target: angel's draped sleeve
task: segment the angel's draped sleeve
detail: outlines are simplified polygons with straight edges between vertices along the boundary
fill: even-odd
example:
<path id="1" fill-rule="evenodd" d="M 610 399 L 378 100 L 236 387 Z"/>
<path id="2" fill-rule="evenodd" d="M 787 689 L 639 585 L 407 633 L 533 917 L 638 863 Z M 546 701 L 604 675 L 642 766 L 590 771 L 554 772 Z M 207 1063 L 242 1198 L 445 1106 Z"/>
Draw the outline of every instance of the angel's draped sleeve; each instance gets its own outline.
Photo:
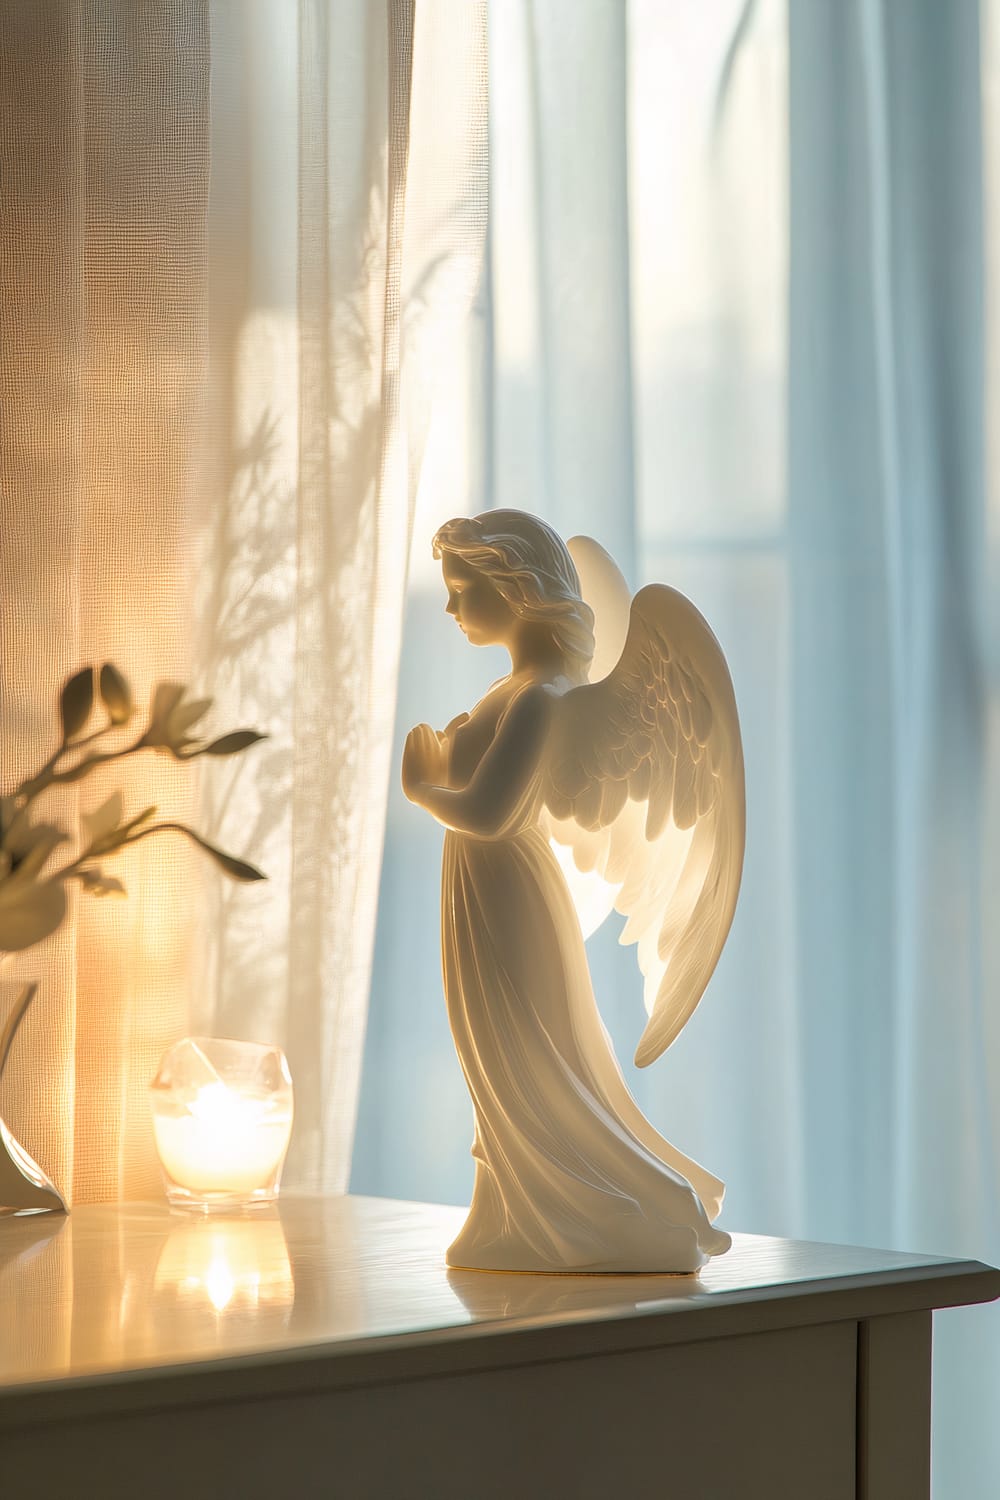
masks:
<path id="1" fill-rule="evenodd" d="M 487 840 L 507 836 L 530 821 L 537 798 L 539 772 L 551 719 L 554 695 L 543 686 L 533 685 L 520 691 L 502 716 L 493 739 L 465 788 L 425 787 L 421 797 L 422 804 L 446 829 Z"/>

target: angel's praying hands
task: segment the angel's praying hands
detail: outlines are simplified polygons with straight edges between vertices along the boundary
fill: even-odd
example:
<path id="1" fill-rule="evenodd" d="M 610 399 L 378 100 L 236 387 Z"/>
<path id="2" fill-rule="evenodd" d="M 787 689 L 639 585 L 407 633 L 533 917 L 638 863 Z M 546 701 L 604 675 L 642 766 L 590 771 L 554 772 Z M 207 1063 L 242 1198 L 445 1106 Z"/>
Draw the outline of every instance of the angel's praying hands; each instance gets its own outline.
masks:
<path id="1" fill-rule="evenodd" d="M 635 1060 L 648 1064 L 676 1039 L 708 984 L 731 924 L 741 875 L 745 830 L 742 751 L 733 688 L 720 647 L 700 614 L 682 595 L 656 584 L 631 600 L 622 576 L 604 550 L 585 537 L 566 545 L 546 524 L 520 511 L 496 511 L 450 522 L 434 538 L 447 592 L 447 609 L 472 644 L 503 644 L 512 669 L 443 732 L 421 724 L 407 736 L 402 773 L 404 792 L 444 825 L 442 961 L 450 1027 L 475 1107 L 475 1186 L 469 1216 L 447 1255 L 451 1266 L 518 1271 L 691 1272 L 730 1246 L 729 1235 L 714 1226 L 725 1190 L 721 1182 L 662 1138 L 645 1119 L 627 1088 L 594 1001 L 577 906 L 581 877 L 596 873 L 607 896 L 599 920 L 614 907 L 628 918 L 623 940 L 637 943 L 649 1017 Z"/>

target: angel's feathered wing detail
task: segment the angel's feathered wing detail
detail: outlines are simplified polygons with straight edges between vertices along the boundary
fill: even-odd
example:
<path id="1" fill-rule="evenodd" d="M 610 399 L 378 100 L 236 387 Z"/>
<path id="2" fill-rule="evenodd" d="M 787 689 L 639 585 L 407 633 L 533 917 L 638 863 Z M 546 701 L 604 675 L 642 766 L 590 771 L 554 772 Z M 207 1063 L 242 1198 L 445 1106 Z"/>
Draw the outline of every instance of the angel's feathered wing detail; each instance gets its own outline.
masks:
<path id="1" fill-rule="evenodd" d="M 645 586 L 632 600 L 627 636 L 618 663 L 604 679 L 571 690 L 557 701 L 544 795 L 552 836 L 571 847 L 577 868 L 598 873 L 615 890 L 614 907 L 628 919 L 620 941 L 637 943 L 649 1020 L 634 1057 L 639 1067 L 649 1064 L 671 1045 L 700 1001 L 729 933 L 740 885 L 745 843 L 745 797 L 742 747 L 733 685 L 722 650 L 702 615 L 684 595 L 662 584 Z"/>

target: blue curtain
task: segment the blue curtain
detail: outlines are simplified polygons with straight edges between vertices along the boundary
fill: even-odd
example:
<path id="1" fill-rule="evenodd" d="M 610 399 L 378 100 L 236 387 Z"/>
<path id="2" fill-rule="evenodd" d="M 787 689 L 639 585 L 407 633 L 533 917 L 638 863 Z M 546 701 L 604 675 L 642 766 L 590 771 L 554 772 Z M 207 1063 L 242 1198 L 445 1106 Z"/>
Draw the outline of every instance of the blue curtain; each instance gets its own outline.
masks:
<path id="1" fill-rule="evenodd" d="M 723 1223 L 742 1230 L 1000 1260 L 1000 953 L 991 898 L 1000 878 L 1000 697 L 995 600 L 1000 572 L 986 437 L 990 257 L 985 199 L 982 18 L 977 0 L 804 0 L 667 7 L 656 0 L 512 0 L 491 15 L 491 238 L 486 274 L 463 356 L 470 401 L 463 466 L 439 492 L 430 469 L 420 500 L 401 676 L 395 759 L 410 723 L 445 721 L 474 701 L 504 665 L 454 636 L 428 556 L 431 530 L 450 514 L 509 504 L 543 513 L 564 533 L 591 532 L 617 555 L 634 586 L 661 577 L 693 595 L 729 653 L 745 731 L 749 814 L 746 879 L 731 940 L 701 1010 L 657 1067 L 637 1074 L 628 1063 L 643 1019 L 633 951 L 617 947 L 615 919 L 590 942 L 597 993 L 633 1090 L 657 1127 L 730 1183 Z M 471 1190 L 471 1113 L 446 1029 L 438 968 L 438 832 L 392 788 L 353 1191 L 463 1203 Z M 942 1500 L 990 1500 L 1000 1492 L 1000 1315 L 977 1308 L 936 1317 L 934 1488 Z"/>
<path id="2" fill-rule="evenodd" d="M 790 206 L 789 475 L 795 725 L 792 755 L 798 880 L 798 992 L 810 1106 L 803 1119 L 810 1234 L 999 1260 L 998 965 L 990 918 L 988 806 L 998 764 L 988 731 L 998 692 L 989 670 L 988 594 L 998 581 L 988 550 L 984 406 L 985 342 L 981 16 L 976 2 L 832 5 L 815 2 L 790 6 Z M 1000 1492 L 1000 1451 L 994 1414 L 1000 1399 L 1000 1321 L 993 1309 L 941 1315 L 936 1322 L 934 1460 L 941 1496 L 991 1496 Z"/>

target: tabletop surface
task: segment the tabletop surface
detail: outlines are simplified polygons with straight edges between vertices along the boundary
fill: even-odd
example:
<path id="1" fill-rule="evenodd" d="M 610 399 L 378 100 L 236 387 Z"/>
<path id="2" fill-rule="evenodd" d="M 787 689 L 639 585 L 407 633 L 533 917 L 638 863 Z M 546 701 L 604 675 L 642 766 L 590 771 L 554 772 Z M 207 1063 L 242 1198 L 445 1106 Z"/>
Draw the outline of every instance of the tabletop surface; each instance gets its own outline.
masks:
<path id="1" fill-rule="evenodd" d="M 463 1220 L 465 1210 L 376 1199 L 285 1197 L 278 1208 L 242 1218 L 205 1218 L 175 1213 L 158 1204 L 85 1205 L 64 1216 L 0 1219 L 0 1404 L 25 1390 L 129 1376 L 218 1361 L 279 1360 L 307 1350 L 330 1359 L 382 1348 L 448 1343 L 483 1335 L 509 1335 L 559 1327 L 624 1328 L 634 1339 L 638 1323 L 655 1317 L 671 1336 L 681 1326 L 703 1329 L 713 1314 L 787 1304 L 822 1305 L 808 1317 L 865 1316 L 863 1298 L 892 1291 L 907 1306 L 934 1307 L 988 1300 L 1000 1294 L 1000 1274 L 978 1263 L 737 1234 L 731 1251 L 694 1276 L 539 1276 L 448 1270 L 443 1252 Z"/>

